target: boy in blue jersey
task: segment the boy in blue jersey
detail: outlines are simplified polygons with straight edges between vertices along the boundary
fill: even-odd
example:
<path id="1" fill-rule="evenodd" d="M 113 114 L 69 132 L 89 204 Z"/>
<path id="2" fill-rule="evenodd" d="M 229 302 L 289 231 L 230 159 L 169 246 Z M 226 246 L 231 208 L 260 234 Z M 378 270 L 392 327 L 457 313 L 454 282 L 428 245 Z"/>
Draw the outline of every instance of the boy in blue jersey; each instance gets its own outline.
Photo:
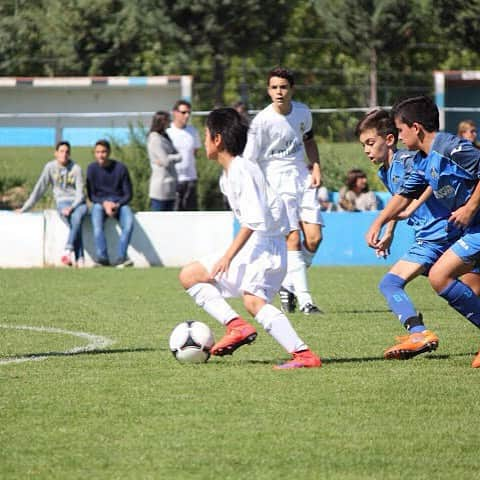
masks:
<path id="1" fill-rule="evenodd" d="M 404 210 L 415 198 L 419 198 L 430 185 L 434 196 L 445 212 L 440 211 L 436 214 L 448 221 L 448 227 L 462 229 L 462 235 L 454 242 L 431 268 L 429 274 L 429 279 L 434 290 L 454 308 L 478 328 L 480 328 L 480 298 L 475 294 L 477 284 L 468 285 L 475 277 L 470 274 L 480 256 L 480 185 L 478 181 L 480 174 L 480 153 L 471 143 L 448 133 L 439 132 L 439 118 L 438 109 L 431 99 L 424 96 L 407 98 L 393 106 L 392 115 L 399 132 L 399 137 L 409 150 L 419 150 L 421 158 L 386 207 L 372 224 L 366 236 L 367 244 L 376 249 L 381 242 L 379 238 L 382 226 Z M 480 367 L 480 352 L 471 363 L 474 368 Z M 464 274 L 463 281 L 458 279 Z"/>
<path id="2" fill-rule="evenodd" d="M 391 309 L 408 332 L 408 335 L 397 337 L 397 344 L 385 350 L 384 357 L 388 359 L 408 359 L 420 354 L 434 350 L 438 347 L 438 336 L 426 328 L 421 314 L 417 312 L 405 289 L 406 285 L 417 276 L 427 273 L 436 260 L 444 253 L 459 233 L 454 229 L 448 231 L 446 219 L 437 214 L 441 207 L 434 198 L 430 197 L 431 189 L 427 189 L 419 200 L 415 200 L 398 218 L 408 218 L 407 222 L 414 228 L 416 241 L 405 254 L 380 281 L 379 288 Z M 367 114 L 357 125 L 356 134 L 364 148 L 365 153 L 372 163 L 379 165 L 378 176 L 392 195 L 396 193 L 405 178 L 413 169 L 417 153 L 406 150 L 397 150 L 398 131 L 393 120 L 385 110 L 377 109 Z M 387 256 L 397 220 L 391 220 L 387 225 L 381 240 L 377 246 L 377 256 Z"/>

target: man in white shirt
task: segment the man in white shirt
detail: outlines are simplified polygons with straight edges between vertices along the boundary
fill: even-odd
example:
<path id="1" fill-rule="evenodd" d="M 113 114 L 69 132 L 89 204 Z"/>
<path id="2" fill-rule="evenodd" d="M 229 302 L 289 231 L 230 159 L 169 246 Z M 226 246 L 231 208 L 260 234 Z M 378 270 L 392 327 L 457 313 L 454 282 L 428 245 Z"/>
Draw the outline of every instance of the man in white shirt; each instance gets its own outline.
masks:
<path id="1" fill-rule="evenodd" d="M 191 104 L 185 100 L 178 100 L 175 104 L 172 111 L 172 116 L 173 120 L 171 126 L 167 129 L 167 133 L 176 149 L 180 154 L 182 158 L 180 162 L 175 164 L 178 179 L 177 180 L 176 198 L 174 210 L 179 211 L 193 211 L 198 209 L 197 200 L 197 183 L 196 156 L 201 144 L 200 138 L 196 128 L 188 124 L 191 114 Z"/>
<path id="2" fill-rule="evenodd" d="M 290 232 L 287 237 L 288 257 L 288 270 L 280 292 L 283 312 L 294 312 L 297 299 L 300 310 L 307 315 L 322 313 L 320 309 L 314 304 L 307 283 L 306 269 L 311 263 L 322 238 L 322 219 L 317 191 L 321 183 L 321 172 L 318 149 L 313 134 L 311 112 L 306 105 L 292 100 L 294 81 L 292 73 L 285 69 L 278 67 L 270 72 L 268 78 L 268 94 L 273 102 L 256 115 L 251 125 L 247 146 L 244 153 L 245 157 L 259 164 L 270 184 L 283 200 L 287 208 L 290 226 Z M 309 161 L 311 174 L 305 160 L 305 153 Z M 301 231 L 304 239 L 302 244 Z"/>

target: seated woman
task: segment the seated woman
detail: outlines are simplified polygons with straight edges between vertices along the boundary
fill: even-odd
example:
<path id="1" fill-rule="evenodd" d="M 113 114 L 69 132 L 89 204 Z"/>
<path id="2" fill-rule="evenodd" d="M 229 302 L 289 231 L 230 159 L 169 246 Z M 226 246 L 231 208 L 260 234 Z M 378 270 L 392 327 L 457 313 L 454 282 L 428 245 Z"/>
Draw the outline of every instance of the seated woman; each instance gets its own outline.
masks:
<path id="1" fill-rule="evenodd" d="M 341 210 L 350 211 L 369 211 L 379 209 L 375 192 L 369 190 L 367 178 L 365 172 L 360 169 L 352 169 L 347 173 L 347 177 L 345 182 L 345 186 L 340 189 L 339 194 L 339 206 Z"/>

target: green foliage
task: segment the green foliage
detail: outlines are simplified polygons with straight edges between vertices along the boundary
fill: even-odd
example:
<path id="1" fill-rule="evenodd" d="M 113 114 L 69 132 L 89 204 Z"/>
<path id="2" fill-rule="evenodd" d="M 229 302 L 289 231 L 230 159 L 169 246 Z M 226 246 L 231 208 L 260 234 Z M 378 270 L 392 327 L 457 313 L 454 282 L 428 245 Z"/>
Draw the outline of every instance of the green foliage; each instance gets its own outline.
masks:
<path id="1" fill-rule="evenodd" d="M 214 358 L 202 365 L 181 365 L 173 359 L 166 342 L 174 325 L 187 319 L 199 319 L 211 326 L 217 339 L 225 332 L 222 326 L 197 307 L 177 282 L 178 269 L 157 268 L 122 271 L 111 269 L 68 270 L 64 269 L 0 270 L 0 285 L 9 285 L 2 290 L 1 325 L 49 327 L 104 336 L 116 341 L 112 346 L 85 354 L 62 355 L 66 350 L 87 345 L 88 340 L 63 334 L 1 328 L 0 360 L 21 355 L 47 355 L 46 360 L 0 365 L 1 386 L 0 473 L 1 479 L 170 479 L 284 480 L 288 478 L 346 480 L 377 479 L 451 480 L 476 478 L 478 471 L 478 426 L 477 417 L 480 382 L 470 363 L 479 345 L 475 329 L 434 293 L 425 278 L 415 279 L 408 292 L 424 313 L 426 323 L 441 337 L 439 351 L 406 361 L 384 361 L 382 352 L 402 330 L 398 321 L 389 311 L 376 286 L 387 268 L 311 268 L 308 274 L 314 297 L 327 314 L 317 323 L 295 312 L 290 319 L 303 340 L 322 356 L 324 365 L 320 369 L 290 372 L 272 372 L 272 366 L 289 357 L 261 327 L 254 345 L 240 348 L 232 357 Z M 239 300 L 231 302 L 240 314 L 247 314 Z"/>

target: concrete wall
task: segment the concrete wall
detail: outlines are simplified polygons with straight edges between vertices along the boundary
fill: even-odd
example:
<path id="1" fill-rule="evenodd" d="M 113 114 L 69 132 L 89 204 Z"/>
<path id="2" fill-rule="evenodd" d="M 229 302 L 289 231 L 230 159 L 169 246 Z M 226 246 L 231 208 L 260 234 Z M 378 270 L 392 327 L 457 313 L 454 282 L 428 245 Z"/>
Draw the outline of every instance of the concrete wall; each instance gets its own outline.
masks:
<path id="1" fill-rule="evenodd" d="M 140 212 L 135 215 L 135 226 L 128 253 L 129 257 L 134 261 L 135 266 L 146 267 L 151 265 L 180 266 L 212 252 L 225 250 L 230 244 L 233 237 L 233 225 L 232 214 L 228 212 Z M 60 258 L 69 232 L 55 210 L 48 210 L 43 213 L 31 213 L 19 214 L 8 212 L 0 212 L 0 267 L 28 267 L 61 266 Z M 117 222 L 109 219 L 106 223 L 106 232 L 109 255 L 112 261 L 117 257 L 117 246 L 120 232 Z M 92 229 L 89 215 L 82 226 L 87 266 L 93 266 L 94 250 Z"/>
<path id="2" fill-rule="evenodd" d="M 135 214 L 135 226 L 128 254 L 138 268 L 153 265 L 180 266 L 213 252 L 223 252 L 229 246 L 238 227 L 234 222 L 231 212 L 140 212 Z M 17 214 L 0 210 L 0 268 L 58 266 L 68 233 L 67 228 L 54 209 L 40 213 Z M 329 212 L 324 214 L 324 239 L 314 259 L 314 265 L 391 265 L 403 255 L 414 240 L 412 229 L 402 221 L 397 227 L 391 256 L 386 260 L 376 258 L 374 251 L 365 245 L 364 235 L 378 212 Z M 93 266 L 94 250 L 91 222 L 88 215 L 83 226 L 83 233 L 87 266 Z M 116 222 L 109 219 L 106 223 L 108 249 L 111 260 L 115 259 L 120 230 Z"/>

